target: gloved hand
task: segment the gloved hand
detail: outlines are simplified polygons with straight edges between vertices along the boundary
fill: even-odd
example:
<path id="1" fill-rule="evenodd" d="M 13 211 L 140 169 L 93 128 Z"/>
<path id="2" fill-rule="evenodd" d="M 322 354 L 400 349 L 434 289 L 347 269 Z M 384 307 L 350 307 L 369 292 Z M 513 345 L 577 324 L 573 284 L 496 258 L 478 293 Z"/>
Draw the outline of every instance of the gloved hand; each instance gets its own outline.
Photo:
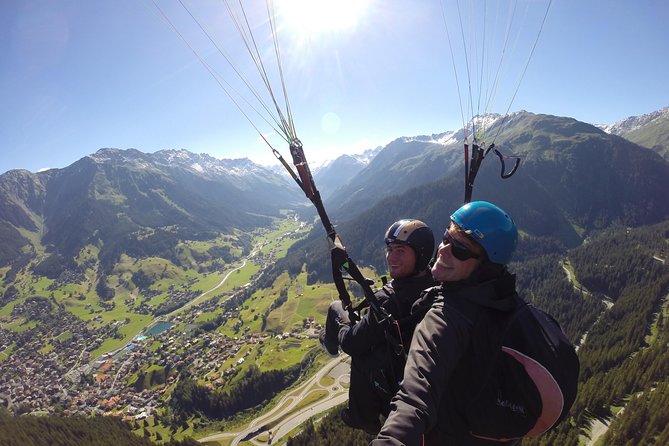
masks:
<path id="1" fill-rule="evenodd" d="M 330 309 L 335 321 L 340 329 L 344 326 L 350 326 L 351 322 L 349 316 L 348 311 L 344 309 L 340 301 L 336 301 L 331 304 Z"/>

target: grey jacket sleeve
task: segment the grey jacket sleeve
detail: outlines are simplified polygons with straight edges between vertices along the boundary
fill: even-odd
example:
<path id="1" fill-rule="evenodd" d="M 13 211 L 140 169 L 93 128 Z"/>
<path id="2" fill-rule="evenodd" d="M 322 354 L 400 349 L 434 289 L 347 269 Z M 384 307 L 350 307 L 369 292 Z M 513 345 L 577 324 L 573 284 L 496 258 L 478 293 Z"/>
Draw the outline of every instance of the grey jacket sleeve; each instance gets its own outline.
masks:
<path id="1" fill-rule="evenodd" d="M 452 373 L 468 347 L 470 336 L 470 325 L 460 313 L 448 306 L 431 308 L 416 329 L 411 345 L 401 385 L 391 404 L 391 412 L 377 437 L 370 445 L 398 445 L 421 446 L 424 433 L 430 431 L 437 423 L 442 399 Z"/>

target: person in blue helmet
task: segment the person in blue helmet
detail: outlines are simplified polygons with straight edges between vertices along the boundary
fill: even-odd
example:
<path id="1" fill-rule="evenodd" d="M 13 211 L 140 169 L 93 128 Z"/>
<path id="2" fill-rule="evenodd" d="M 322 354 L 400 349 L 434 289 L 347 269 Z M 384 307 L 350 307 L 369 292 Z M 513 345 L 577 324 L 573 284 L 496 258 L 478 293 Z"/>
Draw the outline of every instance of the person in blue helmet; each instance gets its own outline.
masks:
<path id="1" fill-rule="evenodd" d="M 388 322 L 370 310 L 362 314 L 359 321 L 352 323 L 346 311 L 338 299 L 330 305 L 325 328 L 320 337 L 321 344 L 330 357 L 336 357 L 340 349 L 351 356 L 351 368 L 348 407 L 341 412 L 342 419 L 348 426 L 376 434 L 381 427 L 380 416 L 388 415 L 390 400 L 395 393 L 403 371 L 405 350 L 402 346 L 408 347 L 417 321 L 410 314 L 413 305 L 424 290 L 435 285 L 430 273 L 429 263 L 433 256 L 435 243 L 433 232 L 424 222 L 414 219 L 403 219 L 395 222 L 387 230 L 384 237 L 388 272 L 392 280 L 375 293 L 378 303 L 398 323 L 391 327 Z"/>
<path id="2" fill-rule="evenodd" d="M 463 417 L 463 410 L 467 400 L 465 390 L 472 385 L 467 381 L 476 365 L 472 351 L 472 323 L 483 311 L 494 311 L 482 307 L 470 300 L 472 296 L 488 299 L 501 299 L 515 294 L 515 277 L 506 268 L 516 247 L 518 236 L 516 225 L 506 212 L 495 205 L 484 201 L 477 201 L 466 204 L 454 212 L 437 251 L 436 260 L 431 270 L 434 280 L 441 283 L 424 293 L 413 308 L 417 308 L 428 299 L 431 305 L 415 330 L 399 390 L 391 402 L 391 411 L 379 433 L 369 445 L 454 445 L 458 446 L 508 444 L 477 438 L 470 435 Z"/>

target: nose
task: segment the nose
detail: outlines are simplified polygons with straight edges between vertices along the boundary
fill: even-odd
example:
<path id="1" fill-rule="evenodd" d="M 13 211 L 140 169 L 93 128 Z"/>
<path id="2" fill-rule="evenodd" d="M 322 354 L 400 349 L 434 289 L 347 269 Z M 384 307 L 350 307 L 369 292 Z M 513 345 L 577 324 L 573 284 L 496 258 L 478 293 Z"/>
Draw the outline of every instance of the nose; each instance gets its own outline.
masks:
<path id="1" fill-rule="evenodd" d="M 442 255 L 442 256 L 447 253 L 450 257 L 452 254 L 452 253 L 450 249 L 450 244 L 446 244 L 443 242 L 439 244 L 438 251 L 438 255 Z"/>

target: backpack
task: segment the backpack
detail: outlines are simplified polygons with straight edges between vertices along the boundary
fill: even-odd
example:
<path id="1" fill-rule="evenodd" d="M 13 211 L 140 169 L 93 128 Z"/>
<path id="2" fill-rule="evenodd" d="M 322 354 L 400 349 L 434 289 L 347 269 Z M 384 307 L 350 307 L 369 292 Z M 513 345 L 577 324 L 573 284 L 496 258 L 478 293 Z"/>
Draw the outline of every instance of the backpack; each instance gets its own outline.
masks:
<path id="1" fill-rule="evenodd" d="M 479 294 L 467 296 L 482 310 L 473 322 L 465 316 L 473 325 L 471 350 L 462 377 L 468 384 L 465 389 L 463 417 L 471 435 L 478 438 L 497 441 L 504 441 L 542 434 L 554 427 L 566 417 L 576 397 L 579 371 L 579 361 L 573 344 L 569 341 L 556 320 L 547 313 L 527 303 L 516 294 L 500 300 L 487 299 Z M 459 299 L 446 299 L 445 304 L 457 308 Z"/>

